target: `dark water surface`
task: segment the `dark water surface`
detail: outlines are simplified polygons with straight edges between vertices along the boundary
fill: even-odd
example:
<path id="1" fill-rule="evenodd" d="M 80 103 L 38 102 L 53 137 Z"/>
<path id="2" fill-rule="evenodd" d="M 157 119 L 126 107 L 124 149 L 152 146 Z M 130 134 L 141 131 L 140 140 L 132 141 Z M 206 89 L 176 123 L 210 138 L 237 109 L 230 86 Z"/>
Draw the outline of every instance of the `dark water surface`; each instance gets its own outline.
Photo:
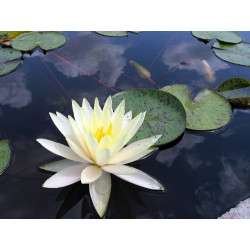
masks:
<path id="1" fill-rule="evenodd" d="M 192 37 L 190 32 L 143 32 L 137 35 L 133 34 L 122 38 L 107 38 L 91 32 L 64 32 L 68 37 L 68 42 L 63 48 L 43 54 L 38 48 L 31 55 L 25 54 L 22 66 L 13 73 L 0 78 L 0 139 L 10 139 L 14 155 L 9 169 L 0 179 L 0 218 L 95 218 L 96 215 L 92 207 L 88 191 L 88 185 L 75 184 L 63 189 L 44 189 L 41 184 L 52 175 L 38 169 L 39 164 L 57 159 L 54 155 L 37 143 L 35 138 L 45 138 L 64 143 L 64 139 L 50 119 L 48 113 L 59 111 L 66 115 L 71 113 L 71 97 L 80 103 L 85 96 L 92 104 L 96 95 L 102 102 L 110 95 L 115 94 L 115 90 L 120 91 L 136 87 L 157 88 L 150 81 L 140 78 L 128 60 L 134 60 L 150 70 L 153 79 L 162 87 L 172 83 L 189 84 L 194 94 L 209 86 L 214 89 L 225 80 L 235 77 L 250 79 L 250 68 L 231 64 L 217 58 L 210 49 L 213 43 L 205 44 Z M 106 217 L 111 218 L 216 218 L 240 201 L 250 195 L 250 110 L 234 110 L 232 120 L 225 128 L 212 132 L 194 132 L 188 131 L 174 143 L 167 145 L 136 165 L 142 170 L 158 179 L 167 189 L 166 193 L 153 192 L 125 182 L 112 176 L 112 192 Z M 214 84 L 208 83 L 203 75 L 200 60 L 207 60 L 215 74 L 216 80 Z M 250 32 L 240 32 L 245 41 L 250 41 Z"/>

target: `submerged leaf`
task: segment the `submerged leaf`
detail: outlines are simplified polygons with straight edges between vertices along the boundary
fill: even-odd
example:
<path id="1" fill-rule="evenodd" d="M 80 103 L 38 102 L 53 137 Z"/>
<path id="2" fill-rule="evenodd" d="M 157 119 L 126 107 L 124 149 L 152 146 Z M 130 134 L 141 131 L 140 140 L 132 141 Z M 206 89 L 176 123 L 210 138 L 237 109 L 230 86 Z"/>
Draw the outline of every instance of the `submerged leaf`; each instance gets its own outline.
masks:
<path id="1" fill-rule="evenodd" d="M 0 175 L 2 175 L 6 170 L 8 168 L 11 157 L 11 150 L 9 145 L 9 141 L 7 140 L 3 140 L 1 141 L 0 142 Z"/>
<path id="2" fill-rule="evenodd" d="M 19 35 L 13 42 L 12 47 L 18 50 L 23 51 L 28 51 L 32 50 L 36 47 L 39 46 L 41 49 L 46 50 L 51 50 L 60 47 L 65 44 L 67 39 L 65 35 L 59 32 L 41 32 L 43 33 L 35 32 L 30 32 L 32 33 L 27 33 Z"/>
<path id="3" fill-rule="evenodd" d="M 206 40 L 218 39 L 220 41 L 228 43 L 238 43 L 242 42 L 242 38 L 238 33 L 231 31 L 193 31 L 192 34 L 195 37 L 199 39 Z"/>
<path id="4" fill-rule="evenodd" d="M 205 89 L 198 94 L 193 100 L 192 93 L 187 85 L 174 84 L 176 85 L 167 86 L 161 89 L 164 91 L 172 94 L 178 98 L 184 106 L 186 113 L 187 119 L 186 124 L 187 122 L 186 128 L 194 130 L 214 130 L 222 127 L 226 125 L 230 121 L 232 113 L 232 109 L 227 99 L 216 93 L 214 93 L 207 89 Z"/>
<path id="5" fill-rule="evenodd" d="M 227 99 L 231 101 L 229 102 L 237 106 L 245 107 L 249 107 L 250 105 L 250 81 L 247 80 L 242 78 L 233 78 L 224 82 L 217 87 L 216 91 Z"/>
<path id="6" fill-rule="evenodd" d="M 243 43 L 232 45 L 234 44 L 228 44 L 219 42 L 215 42 L 215 43 L 213 46 L 214 49 L 213 50 L 216 55 L 217 56 L 222 59 L 229 62 L 237 64 L 246 66 L 250 66 L 250 43 L 242 42 Z"/>
<path id="7" fill-rule="evenodd" d="M 104 36 L 113 37 L 121 37 L 128 36 L 128 32 L 126 31 L 95 31 L 96 33 Z M 129 32 L 137 34 L 140 32 L 138 31 L 129 31 Z"/>
<path id="8" fill-rule="evenodd" d="M 130 143 L 156 135 L 162 135 L 162 137 L 157 141 L 156 145 L 161 145 L 165 144 L 174 140 L 178 137 L 184 132 L 186 124 L 186 116 L 185 111 L 182 105 L 178 99 L 172 95 L 158 90 L 148 89 L 133 89 L 126 91 L 121 92 L 113 96 L 113 108 L 116 108 L 124 98 L 126 103 L 125 106 L 126 112 L 131 111 L 134 117 L 141 112 L 146 111 L 146 115 L 144 121 L 142 125 L 136 134 L 131 140 Z"/>

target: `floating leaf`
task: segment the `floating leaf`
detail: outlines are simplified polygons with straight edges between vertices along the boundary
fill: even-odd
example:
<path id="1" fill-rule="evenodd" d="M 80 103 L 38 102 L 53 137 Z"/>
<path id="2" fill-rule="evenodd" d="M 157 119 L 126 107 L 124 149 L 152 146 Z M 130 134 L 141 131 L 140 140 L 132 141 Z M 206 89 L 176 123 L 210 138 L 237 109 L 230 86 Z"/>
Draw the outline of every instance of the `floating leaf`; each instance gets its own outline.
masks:
<path id="1" fill-rule="evenodd" d="M 162 89 L 164 91 L 172 94 L 180 100 L 186 110 L 187 122 L 186 128 L 194 130 L 212 130 L 220 128 L 226 125 L 230 121 L 232 113 L 232 110 L 228 100 L 216 93 L 214 93 L 207 89 L 205 89 L 198 94 L 193 100 L 192 93 L 187 85 L 174 84 L 176 85 L 167 86 Z"/>
<path id="2" fill-rule="evenodd" d="M 199 39 L 206 40 L 218 39 L 220 41 L 228 43 L 238 43 L 242 42 L 242 38 L 238 33 L 231 31 L 193 31 L 192 34 L 195 37 Z"/>
<path id="3" fill-rule="evenodd" d="M 13 42 L 12 47 L 18 50 L 23 51 L 28 51 L 32 50 L 36 47 L 39 46 L 41 49 L 46 50 L 51 50 L 60 47 L 65 44 L 67 39 L 65 35 L 59 32 L 41 32 L 43 33 L 36 32 L 33 32 L 29 33 L 25 33 L 18 36 Z"/>
<path id="4" fill-rule="evenodd" d="M 0 42 L 3 42 L 15 39 L 18 35 L 25 33 L 27 33 L 30 31 L 0 31 Z"/>
<path id="5" fill-rule="evenodd" d="M 1 141 L 0 142 L 0 175 L 1 175 L 5 172 L 9 165 L 11 158 L 11 150 L 9 145 L 9 141 L 7 140 L 3 140 Z"/>
<path id="6" fill-rule="evenodd" d="M 104 36 L 113 37 L 121 37 L 128 36 L 128 32 L 126 31 L 95 31 L 96 33 Z M 129 31 L 129 32 L 137 34 L 140 32 L 138 31 Z"/>
<path id="7" fill-rule="evenodd" d="M 185 111 L 182 105 L 178 99 L 172 95 L 158 90 L 146 89 L 140 88 L 142 89 L 133 89 L 126 91 L 121 92 L 113 96 L 113 108 L 116 108 L 124 98 L 126 102 L 125 106 L 126 112 L 131 111 L 134 117 L 141 112 L 146 111 L 145 119 L 142 125 L 136 134 L 131 140 L 130 142 L 132 142 L 150 137 L 154 135 L 162 134 L 162 137 L 157 141 L 157 145 L 161 145 L 165 144 L 174 140 L 178 137 L 184 132 L 186 123 L 186 116 Z"/>
<path id="8" fill-rule="evenodd" d="M 22 53 L 18 50 L 13 49 L 9 48 L 2 48 L 4 49 L 0 49 L 0 63 L 4 63 L 10 61 L 16 60 L 21 58 L 22 57 Z"/>
<path id="9" fill-rule="evenodd" d="M 7 74 L 11 72 L 17 68 L 20 63 L 20 61 L 12 61 L 15 60 L 19 59 L 22 57 L 22 53 L 20 51 L 10 48 L 3 48 L 1 49 L 0 50 L 0 76 Z"/>
<path id="10" fill-rule="evenodd" d="M 250 66 L 250 43 L 243 42 L 243 43 L 233 45 L 231 44 L 227 44 L 219 42 L 215 42 L 215 43 L 213 46 L 214 49 L 213 50 L 216 55 L 217 56 L 222 59 L 229 62 L 237 64 L 246 66 Z"/>
<path id="11" fill-rule="evenodd" d="M 216 91 L 227 99 L 231 101 L 229 102 L 237 106 L 248 107 L 249 107 L 250 103 L 250 81 L 247 80 L 242 78 L 233 78 L 224 82 L 217 87 Z"/>
<path id="12" fill-rule="evenodd" d="M 17 61 L 10 61 L 12 62 L 0 63 L 0 76 L 5 75 L 13 71 L 19 66 L 21 62 Z"/>

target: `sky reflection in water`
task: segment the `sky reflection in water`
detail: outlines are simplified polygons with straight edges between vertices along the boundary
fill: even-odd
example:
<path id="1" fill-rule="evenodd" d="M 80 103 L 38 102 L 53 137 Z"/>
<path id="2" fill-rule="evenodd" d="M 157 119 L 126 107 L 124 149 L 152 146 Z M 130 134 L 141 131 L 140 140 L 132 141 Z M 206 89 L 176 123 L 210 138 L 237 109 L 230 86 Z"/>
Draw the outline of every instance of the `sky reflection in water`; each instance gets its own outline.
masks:
<path id="1" fill-rule="evenodd" d="M 230 64 L 217 58 L 210 49 L 212 42 L 206 45 L 192 37 L 190 32 L 143 32 L 138 35 L 131 34 L 126 38 L 107 38 L 91 32 L 65 32 L 69 38 L 67 44 L 60 49 L 44 54 L 37 49 L 32 55 L 25 54 L 22 66 L 16 71 L 0 78 L 0 137 L 10 139 L 12 147 L 15 153 L 9 170 L 0 179 L 0 218 L 96 218 L 89 198 L 88 186 L 78 183 L 63 189 L 43 189 L 42 184 L 51 175 L 36 168 L 42 163 L 51 161 L 57 158 L 38 144 L 35 139 L 41 137 L 65 143 L 64 139 L 50 120 L 48 112 L 60 111 L 66 115 L 71 113 L 71 97 L 80 103 L 83 97 L 87 98 L 92 104 L 96 95 L 102 101 L 116 92 L 103 86 L 102 82 L 118 91 L 135 87 L 156 88 L 150 81 L 141 78 L 129 63 L 132 59 L 150 70 L 152 77 L 161 87 L 172 83 L 188 84 L 195 95 L 204 88 L 209 86 L 214 90 L 221 82 L 233 77 L 239 77 L 250 79 L 249 67 Z M 112 177 L 112 192 L 106 217 L 111 218 L 215 218 L 250 194 L 250 172 L 249 163 L 250 133 L 248 128 L 250 114 L 248 110 L 241 111 L 235 110 L 233 118 L 229 125 L 215 132 L 194 132 L 188 131 L 177 141 L 159 150 L 144 160 L 133 164 L 162 182 L 168 191 L 161 193 L 146 190 Z M 216 83 L 207 83 L 201 68 L 201 60 L 206 60 L 210 65 L 216 77 Z M 250 34 L 242 32 L 244 39 L 250 41 Z"/>

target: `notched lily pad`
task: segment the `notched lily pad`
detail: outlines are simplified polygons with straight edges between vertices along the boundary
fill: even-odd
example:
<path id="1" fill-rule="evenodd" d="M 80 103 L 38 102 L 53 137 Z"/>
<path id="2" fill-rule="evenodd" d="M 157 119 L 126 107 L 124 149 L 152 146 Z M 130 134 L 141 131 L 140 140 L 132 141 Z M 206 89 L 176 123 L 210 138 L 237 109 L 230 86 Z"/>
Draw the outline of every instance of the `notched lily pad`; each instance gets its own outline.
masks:
<path id="1" fill-rule="evenodd" d="M 220 42 L 215 42 L 213 46 L 214 49 L 213 50 L 216 55 L 217 56 L 222 59 L 228 62 L 232 63 L 246 66 L 250 66 L 250 43 L 243 42 L 239 44 L 228 44 Z"/>
<path id="2" fill-rule="evenodd" d="M 236 106 L 249 108 L 250 106 L 250 81 L 247 80 L 242 78 L 233 78 L 224 82 L 218 86 L 216 90 L 219 94 L 223 96 Z"/>
<path id="3" fill-rule="evenodd" d="M 146 111 L 145 119 L 142 125 L 136 134 L 131 140 L 130 142 L 132 142 L 150 137 L 152 136 L 161 134 L 163 136 L 157 141 L 156 145 L 162 145 L 170 142 L 174 140 L 180 136 L 184 132 L 186 124 L 186 116 L 185 111 L 181 103 L 177 98 L 170 94 L 162 91 L 157 90 L 147 89 L 139 88 L 141 89 L 133 89 L 126 91 L 121 92 L 113 96 L 113 108 L 116 108 L 124 98 L 126 103 L 125 106 L 126 112 L 131 111 L 134 117 L 141 112 Z"/>
<path id="4" fill-rule="evenodd" d="M 186 128 L 194 130 L 198 130 L 202 131 L 219 129 L 224 126 L 230 121 L 232 114 L 232 110 L 228 100 L 227 100 L 222 96 L 207 89 L 202 90 L 193 100 L 192 93 L 187 85 L 174 84 L 176 85 L 167 86 L 161 89 L 164 91 L 172 94 L 178 98 L 184 106 L 186 113 Z"/>
<path id="5" fill-rule="evenodd" d="M 9 165 L 11 158 L 11 153 L 12 153 L 9 145 L 9 141 L 7 140 L 4 140 L 0 141 L 0 175 L 2 175 L 7 169 Z"/>
<path id="6" fill-rule="evenodd" d="M 238 33 L 231 31 L 193 31 L 192 34 L 195 37 L 199 39 L 206 40 L 218 39 L 219 41 L 227 43 L 232 43 L 236 44 L 242 42 L 242 38 Z"/>
<path id="7" fill-rule="evenodd" d="M 21 51 L 28 51 L 32 50 L 36 47 L 39 46 L 41 49 L 46 50 L 50 50 L 55 49 L 60 47 L 66 43 L 67 39 L 65 35 L 59 32 L 41 32 L 43 33 L 37 32 L 32 32 L 30 33 L 25 33 L 20 35 L 13 41 L 12 46 L 14 48 Z"/>
<path id="8" fill-rule="evenodd" d="M 3 48 L 1 49 L 0 50 L 0 76 L 7 74 L 13 71 L 20 65 L 20 61 L 13 61 L 19 59 L 22 57 L 22 53 L 20 51 L 10 48 Z"/>
<path id="9" fill-rule="evenodd" d="M 95 33 L 105 36 L 112 37 L 123 37 L 128 36 L 128 31 L 99 31 L 95 31 Z M 141 31 L 129 31 L 129 32 L 137 34 Z"/>

